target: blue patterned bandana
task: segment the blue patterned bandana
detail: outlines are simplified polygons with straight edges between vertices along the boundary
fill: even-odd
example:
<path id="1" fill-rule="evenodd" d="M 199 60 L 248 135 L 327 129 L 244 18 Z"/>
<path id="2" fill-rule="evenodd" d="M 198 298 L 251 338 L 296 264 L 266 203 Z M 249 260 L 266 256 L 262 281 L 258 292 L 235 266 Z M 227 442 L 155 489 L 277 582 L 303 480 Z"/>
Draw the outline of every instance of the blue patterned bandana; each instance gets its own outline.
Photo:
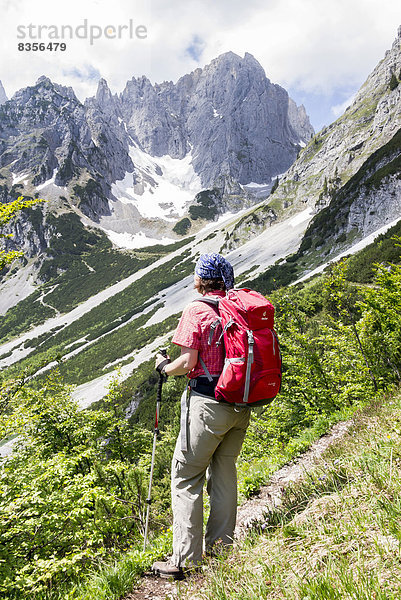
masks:
<path id="1" fill-rule="evenodd" d="M 222 279 L 227 290 L 228 290 L 234 287 L 234 273 L 233 268 L 229 262 L 222 256 L 216 253 L 206 254 L 201 255 L 196 265 L 195 270 L 196 275 L 197 275 L 203 279 Z"/>

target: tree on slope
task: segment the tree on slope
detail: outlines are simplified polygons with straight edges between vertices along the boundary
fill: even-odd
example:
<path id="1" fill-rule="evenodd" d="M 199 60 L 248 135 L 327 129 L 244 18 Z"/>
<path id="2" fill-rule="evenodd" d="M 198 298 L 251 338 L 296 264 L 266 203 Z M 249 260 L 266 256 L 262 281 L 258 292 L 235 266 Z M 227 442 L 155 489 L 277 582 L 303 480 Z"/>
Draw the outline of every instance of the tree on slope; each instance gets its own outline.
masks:
<path id="1" fill-rule="evenodd" d="M 16 215 L 20 210 L 31 207 L 45 200 L 42 199 L 26 200 L 21 196 L 9 203 L 4 204 L 0 204 L 0 238 L 8 238 L 12 237 L 11 234 L 4 233 L 4 228 Z M 11 263 L 18 257 L 22 256 L 22 251 L 8 251 L 1 247 L 0 252 L 0 270 L 2 270 L 6 265 Z"/>

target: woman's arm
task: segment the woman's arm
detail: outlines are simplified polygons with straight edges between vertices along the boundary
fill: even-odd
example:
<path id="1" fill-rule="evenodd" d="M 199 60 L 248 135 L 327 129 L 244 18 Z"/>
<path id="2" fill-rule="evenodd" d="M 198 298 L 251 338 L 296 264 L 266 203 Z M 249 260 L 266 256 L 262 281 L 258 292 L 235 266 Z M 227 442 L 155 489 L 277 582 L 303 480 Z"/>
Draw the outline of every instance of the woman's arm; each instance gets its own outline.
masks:
<path id="1" fill-rule="evenodd" d="M 198 359 L 198 350 L 190 348 L 185 347 L 181 347 L 181 355 L 176 359 L 170 363 L 167 364 L 164 369 L 165 374 L 169 376 L 172 375 L 185 375 L 194 368 L 197 363 Z M 156 357 L 156 368 L 166 358 L 159 354 Z"/>

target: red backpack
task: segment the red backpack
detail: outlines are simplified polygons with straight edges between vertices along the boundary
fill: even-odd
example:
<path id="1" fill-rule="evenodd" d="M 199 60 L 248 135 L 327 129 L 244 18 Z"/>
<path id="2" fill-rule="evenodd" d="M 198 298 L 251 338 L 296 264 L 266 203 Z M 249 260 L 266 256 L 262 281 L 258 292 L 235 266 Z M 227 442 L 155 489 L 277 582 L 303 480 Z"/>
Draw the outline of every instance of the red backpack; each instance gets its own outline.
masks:
<path id="1" fill-rule="evenodd" d="M 220 298 L 209 297 L 196 300 L 213 305 L 219 313 L 222 330 L 221 337 L 214 341 L 214 329 L 212 325 L 208 344 L 215 343 L 220 344 L 224 338 L 225 361 L 223 370 L 218 380 L 215 390 L 216 399 L 235 404 L 258 406 L 271 402 L 279 392 L 281 385 L 281 355 L 277 335 L 274 329 L 274 307 L 264 296 L 255 291 L 244 288 L 228 290 L 226 297 Z M 201 358 L 201 364 L 209 380 L 212 378 Z"/>

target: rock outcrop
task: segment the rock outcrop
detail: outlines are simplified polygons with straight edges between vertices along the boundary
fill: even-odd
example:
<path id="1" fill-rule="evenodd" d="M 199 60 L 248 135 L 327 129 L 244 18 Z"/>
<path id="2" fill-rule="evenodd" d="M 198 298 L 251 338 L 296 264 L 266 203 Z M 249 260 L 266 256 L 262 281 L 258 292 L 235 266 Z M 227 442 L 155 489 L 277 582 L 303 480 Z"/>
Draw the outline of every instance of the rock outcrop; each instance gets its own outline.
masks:
<path id="1" fill-rule="evenodd" d="M 401 217 L 401 128 L 390 141 L 370 156 L 352 178 L 342 187 L 331 194 L 331 199 L 327 206 L 316 215 L 306 232 L 303 244 L 300 248 L 315 249 L 324 245 L 333 254 L 368 236 L 382 227 L 390 224 Z"/>

